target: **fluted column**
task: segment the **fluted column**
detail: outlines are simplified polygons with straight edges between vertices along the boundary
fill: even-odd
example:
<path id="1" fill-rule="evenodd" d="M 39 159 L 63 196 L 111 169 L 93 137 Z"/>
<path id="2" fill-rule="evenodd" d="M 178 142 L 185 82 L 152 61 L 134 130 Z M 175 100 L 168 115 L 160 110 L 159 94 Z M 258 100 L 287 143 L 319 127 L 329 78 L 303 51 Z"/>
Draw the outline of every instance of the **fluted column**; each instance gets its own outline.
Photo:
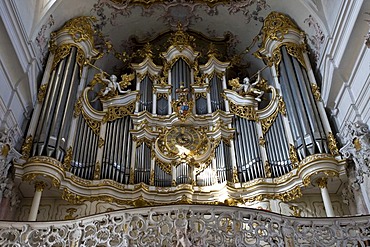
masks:
<path id="1" fill-rule="evenodd" d="M 29 215 L 28 221 L 36 221 L 40 203 L 42 194 L 43 191 L 46 186 L 45 182 L 41 181 L 36 181 L 35 184 L 35 192 L 32 203 Z"/>
<path id="2" fill-rule="evenodd" d="M 327 179 L 326 177 L 322 177 L 317 180 L 318 187 L 320 188 L 323 201 L 327 217 L 335 217 L 335 216 L 331 201 L 327 187 Z"/>

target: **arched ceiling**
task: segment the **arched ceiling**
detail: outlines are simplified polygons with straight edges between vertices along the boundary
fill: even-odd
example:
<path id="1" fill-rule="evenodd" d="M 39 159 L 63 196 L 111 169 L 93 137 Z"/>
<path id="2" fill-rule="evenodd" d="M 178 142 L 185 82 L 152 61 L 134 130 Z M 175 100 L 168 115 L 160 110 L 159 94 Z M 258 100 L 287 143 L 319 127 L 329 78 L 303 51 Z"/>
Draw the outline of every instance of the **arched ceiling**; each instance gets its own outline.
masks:
<path id="1" fill-rule="evenodd" d="M 155 0 L 86 0 L 82 1 L 70 0 L 60 0 L 50 4 L 53 0 L 45 1 L 44 5 L 48 7 L 49 11 L 43 11 L 34 28 L 35 43 L 39 50 L 40 61 L 45 59 L 47 52 L 47 43 L 50 32 L 57 30 L 63 26 L 66 21 L 77 16 L 96 16 L 96 27 L 100 29 L 105 39 L 110 41 L 115 49 L 121 52 L 131 36 L 135 36 L 141 41 L 175 28 L 180 21 L 184 29 L 194 30 L 210 37 L 222 37 L 227 33 L 231 34 L 236 53 L 241 53 L 253 43 L 253 39 L 258 35 L 263 23 L 264 18 L 272 11 L 277 11 L 286 14 L 292 18 L 302 30 L 306 32 L 308 43 L 312 50 L 312 55 L 318 59 L 327 33 L 326 28 L 327 24 L 320 18 L 320 12 L 318 8 L 319 0 L 298 0 L 294 1 L 282 0 L 255 0 L 233 1 L 197 0 L 192 1 L 178 0 L 169 0 L 165 1 Z M 251 54 L 257 49 L 258 41 L 242 59 L 251 64 L 249 73 L 253 73 L 264 65 Z M 112 59 L 107 56 L 100 61 L 101 65 L 105 70 L 109 71 L 108 67 L 114 65 Z"/>

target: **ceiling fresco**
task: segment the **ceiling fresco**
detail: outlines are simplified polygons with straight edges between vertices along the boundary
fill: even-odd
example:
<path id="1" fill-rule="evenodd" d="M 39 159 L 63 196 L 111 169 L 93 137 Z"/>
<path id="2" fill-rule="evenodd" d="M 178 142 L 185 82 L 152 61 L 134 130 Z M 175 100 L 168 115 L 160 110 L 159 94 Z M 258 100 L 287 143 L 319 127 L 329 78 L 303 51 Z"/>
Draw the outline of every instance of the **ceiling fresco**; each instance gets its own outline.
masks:
<path id="1" fill-rule="evenodd" d="M 314 2 L 309 0 L 291 1 L 285 0 L 279 1 L 263 0 L 227 1 L 203 0 L 196 0 L 192 1 L 182 0 L 86 0 L 82 1 L 65 0 L 56 2 L 57 5 L 48 12 L 48 18 L 43 18 L 44 22 L 41 26 L 34 41 L 38 50 L 40 62 L 44 65 L 46 60 L 48 42 L 50 33 L 61 27 L 67 20 L 81 15 L 92 16 L 96 17 L 95 28 L 101 32 L 100 38 L 110 43 L 116 52 L 129 51 L 133 38 L 143 42 L 171 30 L 175 30 L 179 22 L 185 30 L 191 30 L 215 39 L 227 36 L 231 37 L 229 44 L 235 55 L 240 55 L 241 62 L 252 65 L 248 68 L 249 73 L 254 73 L 263 66 L 263 62 L 254 57 L 253 52 L 257 51 L 260 40 L 259 33 L 265 17 L 272 11 L 282 12 L 289 15 L 307 35 L 307 42 L 311 50 L 311 55 L 314 61 L 320 58 L 322 47 L 327 35 L 322 22 L 313 10 Z M 106 55 L 97 64 L 108 71 L 120 64 L 119 59 L 115 59 L 113 55 Z"/>

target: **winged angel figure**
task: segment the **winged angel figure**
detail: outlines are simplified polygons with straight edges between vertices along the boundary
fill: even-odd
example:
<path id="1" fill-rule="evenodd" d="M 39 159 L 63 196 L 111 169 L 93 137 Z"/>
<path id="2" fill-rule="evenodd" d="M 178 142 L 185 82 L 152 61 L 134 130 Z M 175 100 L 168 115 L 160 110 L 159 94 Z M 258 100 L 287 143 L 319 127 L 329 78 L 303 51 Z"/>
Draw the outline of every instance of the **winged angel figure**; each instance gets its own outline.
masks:
<path id="1" fill-rule="evenodd" d="M 254 96 L 257 101 L 261 101 L 261 98 L 264 93 L 264 92 L 256 87 L 260 82 L 261 80 L 260 71 L 258 71 L 258 76 L 257 80 L 253 83 L 250 82 L 250 78 L 246 77 L 243 79 L 243 83 L 242 84 L 239 82 L 239 78 L 236 78 L 229 81 L 229 85 L 233 88 L 231 89 L 237 92 L 241 95 L 244 96 L 249 95 Z"/>

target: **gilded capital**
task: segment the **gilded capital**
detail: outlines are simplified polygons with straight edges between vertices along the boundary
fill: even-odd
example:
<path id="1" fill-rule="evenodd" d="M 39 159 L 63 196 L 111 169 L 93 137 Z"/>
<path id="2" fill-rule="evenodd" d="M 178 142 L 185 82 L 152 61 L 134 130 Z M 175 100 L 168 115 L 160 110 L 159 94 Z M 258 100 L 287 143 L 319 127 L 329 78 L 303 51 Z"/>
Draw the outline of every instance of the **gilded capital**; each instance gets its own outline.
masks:
<path id="1" fill-rule="evenodd" d="M 316 180 L 316 181 L 319 187 L 320 188 L 322 189 L 327 188 L 327 177 L 323 177 Z"/>
<path id="2" fill-rule="evenodd" d="M 39 192 L 43 192 L 44 188 L 45 190 L 46 184 L 46 183 L 42 181 L 36 181 L 35 184 L 35 191 Z"/>

